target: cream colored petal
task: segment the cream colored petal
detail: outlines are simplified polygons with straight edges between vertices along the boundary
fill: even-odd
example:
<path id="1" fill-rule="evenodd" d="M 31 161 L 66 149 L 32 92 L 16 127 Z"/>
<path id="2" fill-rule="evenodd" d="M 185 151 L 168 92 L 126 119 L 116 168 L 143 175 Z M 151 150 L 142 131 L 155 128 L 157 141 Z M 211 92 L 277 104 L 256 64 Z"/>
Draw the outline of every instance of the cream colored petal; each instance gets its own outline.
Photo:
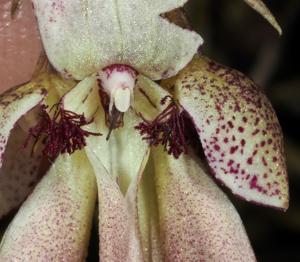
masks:
<path id="1" fill-rule="evenodd" d="M 162 4 L 158 1 L 141 0 L 119 1 L 90 0 L 86 1 L 79 0 L 69 1 L 65 0 L 59 1 L 34 0 L 35 12 L 37 16 L 42 39 L 49 59 L 56 69 L 66 75 L 80 80 L 112 64 L 128 64 L 140 72 L 154 79 L 159 79 L 174 75 L 189 62 L 203 41 L 199 35 L 191 31 L 182 29 L 161 18 L 160 14 L 183 5 L 186 1 L 182 0 L 166 1 Z"/>
<path id="2" fill-rule="evenodd" d="M 244 0 L 245 2 L 260 14 L 277 30 L 280 35 L 282 34 L 282 30 L 280 26 L 273 15 L 264 3 L 263 1 L 259 0 Z"/>
<path id="3" fill-rule="evenodd" d="M 3 154 L 11 131 L 15 123 L 24 115 L 39 104 L 45 104 L 50 107 L 59 101 L 60 96 L 64 94 L 74 86 L 75 82 L 71 80 L 65 80 L 60 77 L 56 73 L 45 71 L 35 77 L 32 81 L 27 84 L 13 88 L 0 95 L 0 168 L 3 160 Z"/>
<path id="4" fill-rule="evenodd" d="M 21 117 L 40 103 L 42 102 L 46 95 L 46 90 L 34 82 L 29 83 L 29 84 L 11 89 L 4 93 L 0 95 L 0 168 L 3 161 L 3 156 L 10 133 L 13 128 L 15 124 Z"/>
<path id="5" fill-rule="evenodd" d="M 27 136 L 27 133 L 21 129 L 17 122 L 11 133 L 4 155 L 3 165 L 0 170 L 0 219 L 19 206 L 31 192 L 48 167 L 49 166 L 48 162 L 44 159 L 40 150 L 35 151 L 34 155 L 32 157 L 30 146 L 24 149 L 23 146 Z"/>
<path id="6" fill-rule="evenodd" d="M 88 77 L 81 81 L 73 88 L 63 96 L 62 102 L 65 110 L 69 110 L 78 114 L 83 114 L 89 120 L 93 118 L 99 106 L 99 102 L 98 87 L 96 77 Z"/>
<path id="7" fill-rule="evenodd" d="M 87 254 L 87 249 L 96 196 L 96 185 L 93 170 L 88 161 L 84 152 L 75 152 L 72 156 L 66 155 L 61 155 L 53 164 L 50 170 L 23 205 L 10 225 L 3 238 L 0 248 L 0 261 L 6 261 L 84 261 Z"/>
<path id="8" fill-rule="evenodd" d="M 134 90 L 134 101 L 133 108 L 138 115 L 141 115 L 148 120 L 154 119 L 166 106 L 161 105 L 161 101 L 164 97 L 172 95 L 169 92 L 148 78 L 141 75 L 137 78 L 137 83 Z"/>
<path id="9" fill-rule="evenodd" d="M 123 46 L 121 62 L 132 66 L 141 73 L 154 80 L 156 80 L 173 76 L 189 62 L 197 51 L 199 47 L 203 42 L 202 38 L 197 33 L 179 27 L 162 18 L 160 14 L 182 6 L 185 1 L 162 1 L 158 1 L 140 0 L 138 1 L 119 1 L 119 18 L 121 23 L 122 33 L 122 42 Z"/>
<path id="10" fill-rule="evenodd" d="M 137 219 L 139 227 L 141 243 L 144 255 L 144 262 L 156 262 L 163 261 L 164 255 L 164 251 L 161 244 L 158 211 L 157 194 L 155 186 L 154 167 L 152 157 L 148 162 L 145 170 L 141 179 L 139 183 L 138 189 L 137 202 Z"/>
<path id="11" fill-rule="evenodd" d="M 98 187 L 99 211 L 99 226 L 100 252 L 99 250 L 100 261 L 106 262 L 122 261 L 126 262 L 137 261 L 135 262 L 143 261 L 143 256 L 140 244 L 135 225 L 136 223 L 134 216 L 129 211 L 128 204 L 117 183 L 114 177 L 108 173 L 108 172 L 102 164 L 98 156 L 92 151 L 90 147 L 87 147 L 86 150 L 96 175 Z"/>
<path id="12" fill-rule="evenodd" d="M 197 58 L 176 77 L 166 85 L 173 86 L 175 96 L 192 118 L 199 134 L 204 151 L 210 166 L 215 174 L 216 178 L 220 180 L 236 194 L 247 200 L 282 209 L 287 209 L 289 197 L 286 165 L 284 153 L 282 131 L 275 113 L 269 101 L 260 88 L 244 75 L 237 71 L 223 66 L 206 58 Z"/>
<path id="13" fill-rule="evenodd" d="M 105 116 L 101 104 L 98 111 L 94 114 L 94 122 L 87 127 L 87 130 L 93 132 L 99 132 L 103 135 L 101 137 L 91 136 L 86 139 L 87 145 L 93 153 L 97 156 L 108 172 L 110 174 L 116 179 L 117 179 L 122 192 L 125 195 L 132 180 L 135 179 L 138 174 L 145 155 L 148 149 L 148 145 L 146 141 L 143 141 L 139 133 L 134 127 L 141 121 L 131 109 L 125 113 L 123 118 L 124 124 L 123 126 L 113 131 L 108 141 L 106 139 L 109 130 L 105 123 Z"/>
<path id="14" fill-rule="evenodd" d="M 137 123 L 137 118 L 131 109 L 124 114 L 124 127 L 113 131 L 109 140 L 106 140 L 108 129 L 105 124 L 105 118 L 103 109 L 97 94 L 98 88 L 95 84 L 95 78 L 87 78 L 79 83 L 77 86 L 64 96 L 63 100 L 64 108 L 80 114 L 84 113 L 88 117 L 94 116 L 93 122 L 86 129 L 93 132 L 100 132 L 104 136 L 91 136 L 86 139 L 87 143 L 86 150 L 97 177 L 99 204 L 99 215 L 100 261 L 142 261 L 142 253 L 140 247 L 134 215 L 129 209 L 134 209 L 131 204 L 135 199 L 134 195 L 137 181 L 141 174 L 141 170 L 146 158 L 148 145 L 140 137 L 134 127 Z M 129 190 L 128 197 L 124 197 L 130 184 L 133 189 Z"/>
<path id="15" fill-rule="evenodd" d="M 158 197 L 160 228 L 162 245 L 161 247 L 165 253 L 164 261 L 183 261 L 187 262 L 192 261 L 255 261 L 255 257 L 240 218 L 235 209 L 223 192 L 217 187 L 212 179 L 207 175 L 202 166 L 197 163 L 191 155 L 186 155 L 182 156 L 177 160 L 163 152 L 162 148 L 154 150 L 153 155 L 154 159 L 156 188 Z"/>
<path id="16" fill-rule="evenodd" d="M 84 114 L 88 120 L 93 118 L 93 122 L 88 126 L 87 125 L 86 130 L 96 133 L 101 133 L 103 136 L 89 136 L 86 140 L 88 147 L 94 152 L 111 175 L 118 179 L 122 192 L 125 194 L 132 179 L 136 177 L 138 173 L 149 144 L 142 140 L 138 132 L 134 127 L 141 121 L 131 109 L 124 114 L 124 126 L 121 127 L 113 131 L 108 141 L 106 140 L 109 130 L 105 122 L 105 117 L 98 93 L 98 87 L 95 77 L 89 77 L 78 83 L 79 84 L 63 97 L 63 104 L 65 109 L 80 114 Z"/>

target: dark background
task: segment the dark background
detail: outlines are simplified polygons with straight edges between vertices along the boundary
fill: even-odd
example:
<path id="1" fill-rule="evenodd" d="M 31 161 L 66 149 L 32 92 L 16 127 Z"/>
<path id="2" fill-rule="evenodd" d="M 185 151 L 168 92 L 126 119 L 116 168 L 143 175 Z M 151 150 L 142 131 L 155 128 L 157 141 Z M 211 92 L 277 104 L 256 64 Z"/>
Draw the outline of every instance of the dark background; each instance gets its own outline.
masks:
<path id="1" fill-rule="evenodd" d="M 265 20 L 241 0 L 192 0 L 186 7 L 188 17 L 192 25 L 202 36 L 206 40 L 203 49 L 203 53 L 217 61 L 244 72 L 262 87 L 272 102 L 282 126 L 285 138 L 285 144 L 288 166 L 290 186 L 290 207 L 286 213 L 244 202 L 235 198 L 228 192 L 241 216 L 256 254 L 258 261 L 300 261 L 300 137 L 300 78 L 299 53 L 300 41 L 298 36 L 300 25 L 300 0 L 274 0 L 264 1 L 276 17 L 283 30 L 281 38 L 277 33 Z"/>
<path id="2" fill-rule="evenodd" d="M 298 50 L 300 46 L 298 35 L 300 26 L 300 0 L 268 0 L 264 1 L 275 15 L 283 29 L 283 34 L 280 38 L 277 33 L 268 23 L 241 0 L 191 0 L 186 7 L 187 13 L 192 25 L 202 36 L 206 40 L 202 51 L 206 55 L 215 60 L 245 73 L 256 81 L 265 91 L 276 110 L 284 132 L 290 185 L 290 207 L 286 213 L 255 205 L 237 199 L 228 192 L 229 196 L 237 207 L 244 223 L 258 260 L 264 262 L 289 261 L 300 261 L 300 200 L 300 150 L 300 127 L 298 123 L 300 119 L 300 67 L 298 62 L 300 57 Z M 92 254 L 88 261 L 96 261 L 98 241 L 94 241 L 96 245 L 89 248 L 95 252 L 95 259 Z M 94 227 L 93 238 L 97 238 L 97 231 Z"/>

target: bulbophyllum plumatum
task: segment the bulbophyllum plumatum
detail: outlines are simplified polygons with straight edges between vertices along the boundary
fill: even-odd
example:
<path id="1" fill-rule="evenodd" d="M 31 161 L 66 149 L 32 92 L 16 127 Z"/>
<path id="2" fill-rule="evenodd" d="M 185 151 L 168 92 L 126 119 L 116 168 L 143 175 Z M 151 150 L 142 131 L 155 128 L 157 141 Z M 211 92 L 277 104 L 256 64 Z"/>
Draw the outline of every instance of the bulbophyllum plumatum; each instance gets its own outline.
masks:
<path id="1" fill-rule="evenodd" d="M 165 14 L 184 5 L 188 0 L 143 1 L 138 0 L 110 1 L 106 0 L 83 1 L 51 0 L 32 0 L 45 50 L 50 63 L 40 63 L 30 83 L 10 89 L 0 96 L 0 148 L 1 158 L 0 185 L 0 218 L 22 205 L 2 238 L 0 249 L 0 261 L 85 261 L 96 202 L 99 214 L 99 261 L 255 261 L 255 257 L 240 218 L 230 201 L 214 182 L 211 173 L 235 194 L 249 201 L 283 210 L 288 208 L 288 186 L 281 129 L 271 104 L 258 86 L 240 72 L 221 65 L 196 52 L 204 42 L 196 32 L 179 27 L 166 19 Z M 247 0 L 249 4 L 281 31 L 274 18 L 260 0 Z M 194 145 L 195 139 L 200 139 L 206 160 L 200 157 Z"/>

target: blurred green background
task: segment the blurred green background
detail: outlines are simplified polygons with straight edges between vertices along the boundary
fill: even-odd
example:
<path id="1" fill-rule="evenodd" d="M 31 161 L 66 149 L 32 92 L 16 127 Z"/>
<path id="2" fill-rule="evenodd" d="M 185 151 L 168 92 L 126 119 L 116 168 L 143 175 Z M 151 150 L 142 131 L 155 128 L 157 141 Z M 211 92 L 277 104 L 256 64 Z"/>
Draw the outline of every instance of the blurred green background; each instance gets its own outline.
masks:
<path id="1" fill-rule="evenodd" d="M 186 7 L 188 17 L 192 25 L 202 36 L 206 40 L 203 49 L 203 53 L 217 61 L 244 72 L 262 87 L 272 102 L 276 111 L 284 132 L 290 184 L 290 207 L 286 213 L 255 205 L 236 199 L 228 192 L 236 207 L 238 208 L 257 256 L 258 261 L 300 261 L 300 201 L 300 149 L 300 124 L 300 75 L 299 54 L 300 40 L 298 36 L 300 25 L 300 0 L 294 0 L 278 1 L 274 0 L 264 1 L 276 17 L 283 30 L 283 34 L 280 38 L 277 33 L 268 23 L 241 0 L 192 0 Z"/>

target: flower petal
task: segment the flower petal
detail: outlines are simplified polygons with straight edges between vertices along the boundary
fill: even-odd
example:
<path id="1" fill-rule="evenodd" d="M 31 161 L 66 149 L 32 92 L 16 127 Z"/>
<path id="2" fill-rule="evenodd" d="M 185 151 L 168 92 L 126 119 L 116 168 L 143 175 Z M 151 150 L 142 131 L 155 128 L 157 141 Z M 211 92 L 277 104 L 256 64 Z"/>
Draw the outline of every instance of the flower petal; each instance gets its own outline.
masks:
<path id="1" fill-rule="evenodd" d="M 164 261 L 163 258 L 164 257 L 161 242 L 160 235 L 159 220 L 158 215 L 159 217 L 157 198 L 157 194 L 155 186 L 154 175 L 154 166 L 152 158 L 150 157 L 142 177 L 139 182 L 138 188 L 137 203 L 137 219 L 139 227 L 140 236 L 142 247 L 144 254 L 144 262 L 155 262 Z"/>
<path id="2" fill-rule="evenodd" d="M 285 210 L 288 206 L 288 185 L 285 160 L 283 150 L 283 142 L 281 128 L 274 111 L 270 103 L 260 88 L 238 71 L 224 67 L 206 58 L 197 58 L 176 77 L 167 84 L 174 87 L 175 96 L 192 118 L 195 124 L 210 166 L 215 174 L 216 178 L 220 180 L 236 194 L 248 200 Z"/>
<path id="3" fill-rule="evenodd" d="M 99 226 L 100 248 L 99 254 L 100 258 L 100 261 L 110 261 L 108 262 L 119 261 L 143 261 L 143 256 L 140 244 L 136 230 L 136 222 L 134 216 L 129 212 L 126 200 L 119 188 L 113 176 L 111 176 L 102 164 L 99 158 L 91 149 L 91 147 L 87 147 L 86 150 L 96 175 L 98 187 L 99 211 Z"/>
<path id="4" fill-rule="evenodd" d="M 97 94 L 98 90 L 95 78 L 90 77 L 80 82 L 77 86 L 64 96 L 63 101 L 65 109 L 70 110 L 78 114 L 84 113 L 87 117 L 93 116 L 93 122 L 86 129 L 92 132 L 100 132 L 104 136 L 91 136 L 86 139 L 87 143 L 86 152 L 95 172 L 98 186 L 99 202 L 99 211 L 100 261 L 142 261 L 142 253 L 139 241 L 135 217 L 134 213 L 129 211 L 134 209 L 136 189 L 137 181 L 141 175 L 141 171 L 147 158 L 148 145 L 140 137 L 134 127 L 137 122 L 137 116 L 130 110 L 124 114 L 124 127 L 114 130 L 108 142 L 105 138 L 109 131 L 106 125 L 104 112 Z M 124 197 L 129 187 L 133 189 L 129 190 L 128 197 Z"/>
<path id="5" fill-rule="evenodd" d="M 282 30 L 278 23 L 273 15 L 264 3 L 260 0 L 244 0 L 245 2 L 260 14 L 277 30 L 280 35 L 282 34 Z"/>
<path id="6" fill-rule="evenodd" d="M 0 167 L 2 166 L 3 156 L 10 133 L 14 126 L 17 121 L 25 114 L 37 105 L 42 102 L 46 94 L 46 90 L 41 86 L 35 82 L 28 83 L 29 84 L 11 89 L 1 95 L 0 96 Z"/>
<path id="7" fill-rule="evenodd" d="M 23 148 L 27 133 L 20 128 L 17 124 L 13 130 L 8 142 L 4 156 L 3 166 L 0 170 L 0 219 L 7 214 L 18 207 L 31 192 L 38 181 L 42 177 L 48 166 L 47 162 L 42 157 L 41 151 L 36 151 L 32 157 L 31 152 L 31 148 Z"/>
<path id="8" fill-rule="evenodd" d="M 235 209 L 223 192 L 218 188 L 212 180 L 204 171 L 202 167 L 194 160 L 193 156 L 183 155 L 177 160 L 163 152 L 162 148 L 154 150 L 153 155 L 154 159 L 156 188 L 158 197 L 160 228 L 161 232 L 162 246 L 165 253 L 165 257 L 164 261 L 238 261 L 255 261 L 255 257 L 240 218 Z"/>
<path id="9" fill-rule="evenodd" d="M 171 94 L 153 81 L 146 77 L 141 75 L 138 76 L 136 85 L 134 91 L 134 103 L 133 108 L 138 115 L 142 115 L 145 119 L 150 120 L 154 119 L 165 107 L 165 106 L 161 104 L 161 100 L 167 96 Z"/>
<path id="10" fill-rule="evenodd" d="M 35 11 L 38 19 L 40 30 L 45 48 L 50 61 L 59 72 L 79 80 L 98 71 L 112 64 L 128 64 L 140 72 L 153 79 L 159 79 L 174 75 L 189 62 L 203 41 L 201 37 L 194 32 L 183 29 L 161 18 L 160 14 L 174 8 L 182 6 L 187 0 L 170 0 L 162 2 L 157 0 L 150 4 L 145 0 L 117 1 L 91 0 L 83 2 L 79 0 L 69 1 L 64 0 L 52 5 L 43 0 L 34 0 Z"/>
<path id="11" fill-rule="evenodd" d="M 77 85 L 64 95 L 62 100 L 64 107 L 64 109 L 69 110 L 78 114 L 83 114 L 88 119 L 92 118 L 96 112 L 99 106 L 99 102 L 98 87 L 96 77 L 88 77 L 81 81 Z"/>
<path id="12" fill-rule="evenodd" d="M 96 185 L 93 171 L 88 161 L 84 152 L 76 152 L 72 156 L 66 155 L 59 156 L 48 173 L 37 186 L 32 194 L 20 209 L 4 236 L 0 248 L 0 261 L 83 261 L 86 256 L 88 242 L 96 197 Z"/>

